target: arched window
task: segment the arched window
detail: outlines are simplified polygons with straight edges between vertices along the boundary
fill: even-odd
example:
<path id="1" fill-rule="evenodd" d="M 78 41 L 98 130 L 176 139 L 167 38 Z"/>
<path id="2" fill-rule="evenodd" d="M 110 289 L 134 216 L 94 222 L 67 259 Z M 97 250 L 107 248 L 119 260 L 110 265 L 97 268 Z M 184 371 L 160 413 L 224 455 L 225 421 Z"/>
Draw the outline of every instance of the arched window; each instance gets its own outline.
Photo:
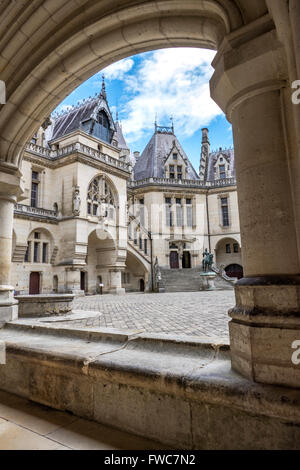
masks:
<path id="1" fill-rule="evenodd" d="M 87 211 L 88 215 L 96 216 L 104 218 L 105 217 L 114 220 L 115 216 L 115 200 L 112 188 L 104 176 L 100 175 L 95 178 L 90 184 L 88 189 L 87 200 Z"/>

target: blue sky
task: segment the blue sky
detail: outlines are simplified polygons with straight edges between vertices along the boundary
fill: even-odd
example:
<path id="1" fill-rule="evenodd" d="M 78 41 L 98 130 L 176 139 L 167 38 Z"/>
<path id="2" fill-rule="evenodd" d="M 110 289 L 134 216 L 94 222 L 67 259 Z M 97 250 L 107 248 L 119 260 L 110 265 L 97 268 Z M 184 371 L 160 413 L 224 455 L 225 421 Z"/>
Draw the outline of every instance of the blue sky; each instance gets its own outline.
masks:
<path id="1" fill-rule="evenodd" d="M 209 127 L 211 148 L 228 147 L 232 146 L 232 134 L 231 127 L 224 115 L 210 97 L 209 92 L 209 80 L 213 72 L 211 64 L 216 52 L 202 49 L 188 48 L 174 48 L 142 53 L 119 61 L 100 71 L 72 92 L 59 106 L 57 110 L 61 110 L 99 92 L 101 88 L 102 78 L 104 72 L 109 104 L 115 118 L 117 109 L 125 137 L 132 151 L 142 151 L 153 134 L 155 117 L 159 125 L 170 125 L 170 117 L 174 122 L 175 132 L 188 156 L 198 170 L 201 144 L 201 127 Z"/>

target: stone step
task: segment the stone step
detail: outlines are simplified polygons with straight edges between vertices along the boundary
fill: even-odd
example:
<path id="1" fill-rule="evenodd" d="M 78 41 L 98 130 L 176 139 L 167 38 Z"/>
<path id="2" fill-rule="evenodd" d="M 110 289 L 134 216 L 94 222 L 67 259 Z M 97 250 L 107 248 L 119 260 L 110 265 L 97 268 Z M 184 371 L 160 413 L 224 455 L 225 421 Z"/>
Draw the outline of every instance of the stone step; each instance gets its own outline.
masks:
<path id="1" fill-rule="evenodd" d="M 162 282 L 164 286 L 165 292 L 190 292 L 202 290 L 201 289 L 202 284 L 200 274 L 202 270 L 201 266 L 196 268 L 184 269 L 175 269 L 161 268 Z M 218 274 L 215 279 L 215 285 L 216 289 L 221 290 L 232 290 L 233 288 L 229 281 L 227 281 Z"/>

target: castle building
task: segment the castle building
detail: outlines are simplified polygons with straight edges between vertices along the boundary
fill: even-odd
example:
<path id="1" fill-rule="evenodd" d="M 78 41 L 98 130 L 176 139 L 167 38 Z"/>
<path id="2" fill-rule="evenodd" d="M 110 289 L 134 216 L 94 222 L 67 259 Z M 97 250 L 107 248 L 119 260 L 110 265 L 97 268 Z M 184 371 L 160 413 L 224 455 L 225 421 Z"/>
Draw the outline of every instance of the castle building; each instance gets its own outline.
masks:
<path id="1" fill-rule="evenodd" d="M 101 92 L 60 114 L 49 117 L 26 147 L 22 165 L 23 183 L 25 190 L 23 201 L 15 205 L 13 234 L 12 281 L 18 294 L 30 293 L 73 292 L 77 294 L 114 293 L 121 294 L 127 291 L 148 291 L 153 289 L 153 266 L 155 262 L 166 270 L 178 269 L 187 270 L 201 266 L 203 252 L 206 247 L 214 256 L 216 269 L 232 277 L 242 277 L 241 247 L 233 148 L 211 152 L 207 128 L 203 130 L 199 174 L 195 170 L 174 132 L 174 127 L 155 126 L 154 133 L 142 153 L 132 153 L 125 140 L 120 122 L 112 117 L 103 80 Z"/>

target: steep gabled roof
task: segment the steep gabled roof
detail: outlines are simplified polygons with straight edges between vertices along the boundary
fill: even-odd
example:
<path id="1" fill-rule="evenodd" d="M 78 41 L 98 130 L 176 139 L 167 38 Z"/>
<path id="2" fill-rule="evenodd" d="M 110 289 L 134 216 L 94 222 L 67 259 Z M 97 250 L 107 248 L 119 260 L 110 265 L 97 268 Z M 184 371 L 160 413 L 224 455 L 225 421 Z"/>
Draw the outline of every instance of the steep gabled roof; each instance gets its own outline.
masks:
<path id="1" fill-rule="evenodd" d="M 129 150 L 130 150 L 128 146 L 124 137 L 122 129 L 122 125 L 121 125 L 118 120 L 115 124 L 116 130 L 116 138 L 118 143 L 118 147 L 122 149 Z"/>
<path id="2" fill-rule="evenodd" d="M 69 109 L 57 117 L 52 118 L 54 122 L 51 140 L 54 140 L 65 135 L 77 130 L 81 129 L 94 136 L 94 123 L 97 119 L 98 113 L 102 110 L 104 111 L 108 119 L 111 132 L 114 133 L 116 129 L 114 123 L 107 100 L 104 80 L 103 76 L 102 88 L 100 94 L 86 100 L 84 100 L 76 106 Z"/>
<path id="3" fill-rule="evenodd" d="M 140 157 L 138 158 L 134 168 L 134 180 L 140 180 L 146 178 L 155 177 L 164 178 L 164 168 L 165 160 L 169 155 L 174 145 L 177 147 L 183 157 L 187 162 L 187 179 L 191 179 L 195 180 L 200 178 L 199 177 L 196 172 L 183 149 L 179 141 L 173 132 L 163 131 L 156 131 L 151 138 Z"/>
<path id="4" fill-rule="evenodd" d="M 215 179 L 214 167 L 217 161 L 220 156 L 223 156 L 230 165 L 230 170 L 232 178 L 233 177 L 235 177 L 235 165 L 234 150 L 235 149 L 232 148 L 228 149 L 219 149 L 219 151 L 211 152 L 208 158 L 207 169 L 207 181 L 214 181 Z"/>

